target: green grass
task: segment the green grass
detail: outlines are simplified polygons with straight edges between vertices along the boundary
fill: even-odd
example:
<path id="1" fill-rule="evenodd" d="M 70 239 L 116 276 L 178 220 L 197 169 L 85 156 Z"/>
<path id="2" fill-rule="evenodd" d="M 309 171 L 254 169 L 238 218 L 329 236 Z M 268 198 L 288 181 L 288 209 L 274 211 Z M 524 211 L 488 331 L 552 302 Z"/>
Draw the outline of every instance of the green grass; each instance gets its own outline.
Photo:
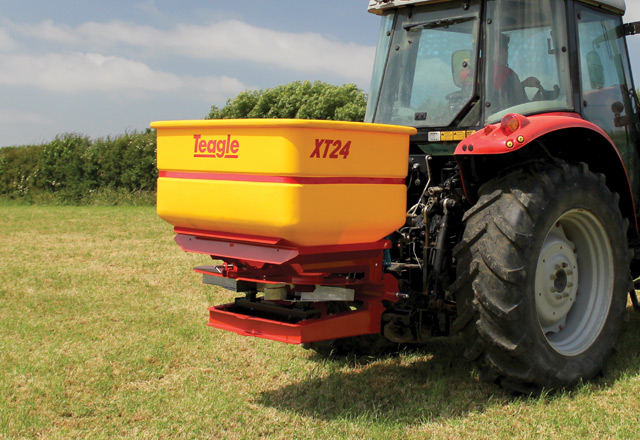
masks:
<path id="1" fill-rule="evenodd" d="M 0 194 L 0 206 L 35 205 L 62 206 L 155 206 L 156 200 L 156 191 L 130 191 L 120 188 L 101 188 L 93 190 L 74 189 L 64 190 L 54 192 L 38 189 L 26 188 L 22 193 L 14 192 L 10 194 Z"/>
<path id="2" fill-rule="evenodd" d="M 637 438 L 640 434 L 640 350 L 638 343 L 640 316 L 630 310 L 619 347 L 604 377 L 569 392 L 534 398 L 514 398 L 495 386 L 480 382 L 472 366 L 463 359 L 460 338 L 435 340 L 421 351 L 383 358 L 324 359 L 297 346 L 244 337 L 206 327 L 208 306 L 232 300 L 233 295 L 203 284 L 191 268 L 208 262 L 207 257 L 183 253 L 174 242 L 171 227 L 157 218 L 153 207 L 64 207 L 23 206 L 0 204 L 0 405 L 0 438 L 115 438 L 319 438 L 390 439 L 413 438 Z"/>

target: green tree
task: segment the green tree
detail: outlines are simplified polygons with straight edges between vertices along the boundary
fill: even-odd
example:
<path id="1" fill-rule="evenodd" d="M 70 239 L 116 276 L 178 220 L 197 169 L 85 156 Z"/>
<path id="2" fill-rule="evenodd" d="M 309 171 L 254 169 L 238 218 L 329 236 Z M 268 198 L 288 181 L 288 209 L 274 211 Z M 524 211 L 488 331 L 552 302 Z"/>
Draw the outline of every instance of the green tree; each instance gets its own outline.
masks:
<path id="1" fill-rule="evenodd" d="M 356 121 L 363 121 L 366 108 L 366 94 L 354 84 L 348 84 L 337 86 L 322 82 L 298 81 L 268 89 L 242 92 L 233 99 L 229 99 L 223 108 L 212 106 L 211 110 L 206 119 L 276 118 L 287 118 Z"/>

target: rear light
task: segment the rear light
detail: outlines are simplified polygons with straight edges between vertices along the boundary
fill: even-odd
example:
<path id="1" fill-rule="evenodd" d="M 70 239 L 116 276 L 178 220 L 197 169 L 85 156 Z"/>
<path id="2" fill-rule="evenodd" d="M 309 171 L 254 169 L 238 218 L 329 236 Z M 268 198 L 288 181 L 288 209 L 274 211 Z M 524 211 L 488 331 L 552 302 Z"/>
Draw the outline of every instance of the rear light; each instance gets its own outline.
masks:
<path id="1" fill-rule="evenodd" d="M 514 114 L 511 113 L 504 116 L 501 122 L 501 128 L 505 135 L 510 135 L 517 131 L 521 126 L 519 118 Z"/>

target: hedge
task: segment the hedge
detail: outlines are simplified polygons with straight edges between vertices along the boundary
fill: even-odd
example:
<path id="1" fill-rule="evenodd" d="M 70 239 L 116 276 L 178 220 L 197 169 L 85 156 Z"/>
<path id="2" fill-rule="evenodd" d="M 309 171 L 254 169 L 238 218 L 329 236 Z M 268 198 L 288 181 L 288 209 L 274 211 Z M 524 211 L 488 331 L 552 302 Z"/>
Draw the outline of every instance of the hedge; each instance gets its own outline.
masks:
<path id="1" fill-rule="evenodd" d="M 153 201 L 158 173 L 156 167 L 156 132 L 149 129 L 142 133 L 134 132 L 118 136 L 92 140 L 87 136 L 75 134 L 64 134 L 58 136 L 48 144 L 18 147 L 10 147 L 0 148 L 0 194 L 3 198 L 16 199 L 28 202 L 47 201 L 80 204 L 93 202 L 96 198 L 103 202 L 106 194 L 115 196 L 129 205 L 134 198 L 129 195 L 139 193 L 143 199 Z M 118 203 L 117 199 L 110 203 Z"/>

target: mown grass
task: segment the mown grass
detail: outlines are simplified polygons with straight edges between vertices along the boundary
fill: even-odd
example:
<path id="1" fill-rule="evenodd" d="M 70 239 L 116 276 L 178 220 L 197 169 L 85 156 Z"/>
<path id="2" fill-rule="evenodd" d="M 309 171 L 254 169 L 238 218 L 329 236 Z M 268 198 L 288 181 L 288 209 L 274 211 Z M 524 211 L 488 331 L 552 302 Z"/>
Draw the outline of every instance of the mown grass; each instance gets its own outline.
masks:
<path id="1" fill-rule="evenodd" d="M 640 434 L 638 410 L 640 403 L 640 316 L 630 310 L 619 347 L 604 377 L 569 392 L 533 398 L 512 397 L 497 387 L 479 381 L 471 365 L 463 359 L 460 338 L 436 340 L 420 351 L 381 358 L 325 359 L 295 346 L 241 336 L 205 327 L 208 306 L 229 301 L 233 295 L 202 284 L 190 268 L 208 261 L 205 257 L 183 253 L 173 241 L 171 227 L 156 217 L 153 207 L 64 207 L 20 206 L 0 204 L 0 400 L 0 438 L 249 438 L 356 438 L 360 439 L 441 438 L 635 438 Z"/>

